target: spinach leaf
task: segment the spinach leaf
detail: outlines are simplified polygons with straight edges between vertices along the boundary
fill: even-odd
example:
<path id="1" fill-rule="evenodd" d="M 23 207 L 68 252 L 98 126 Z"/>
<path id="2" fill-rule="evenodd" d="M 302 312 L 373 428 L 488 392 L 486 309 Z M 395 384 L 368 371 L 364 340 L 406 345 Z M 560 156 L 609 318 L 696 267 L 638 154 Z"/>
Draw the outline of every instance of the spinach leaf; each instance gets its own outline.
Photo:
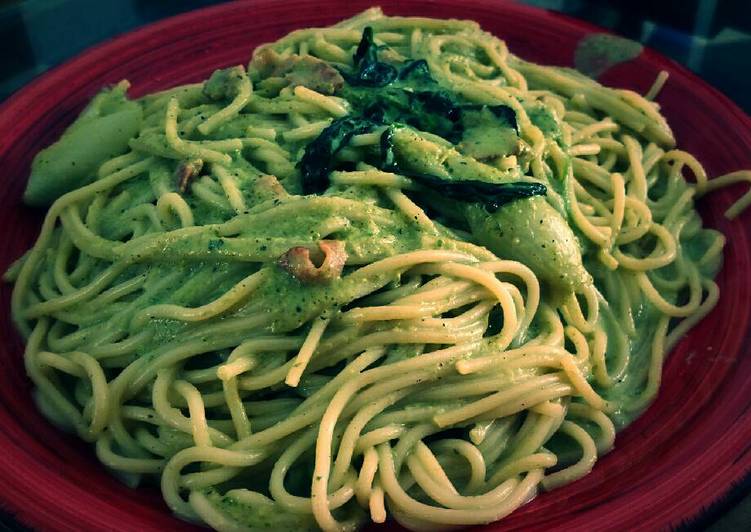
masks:
<path id="1" fill-rule="evenodd" d="M 407 171 L 399 167 L 394 153 L 393 136 L 394 132 L 393 127 L 388 127 L 380 137 L 381 159 L 379 166 L 381 170 L 395 172 L 409 177 L 420 184 L 445 197 L 460 201 L 482 203 L 489 212 L 494 212 L 504 205 L 516 200 L 548 193 L 545 184 L 521 181 L 505 183 L 491 183 L 474 180 L 448 181 L 439 177 Z"/>
<path id="2" fill-rule="evenodd" d="M 480 203 L 484 205 L 489 212 L 494 212 L 504 205 L 520 199 L 547 194 L 547 187 L 541 183 L 519 181 L 506 183 L 490 183 L 474 180 L 448 181 L 429 175 L 405 173 L 412 179 L 445 197 L 461 201 Z"/>
<path id="3" fill-rule="evenodd" d="M 426 112 L 444 114 L 453 119 L 458 119 L 461 112 L 462 107 L 455 102 L 453 98 L 443 91 L 420 91 L 414 93 L 415 99 L 421 103 L 424 107 Z"/>
<path id="4" fill-rule="evenodd" d="M 461 110 L 468 111 L 481 111 L 485 109 L 489 110 L 498 120 L 503 126 L 512 128 L 519 134 L 519 130 L 516 113 L 511 107 L 502 104 L 491 106 L 492 105 L 474 104 L 464 104 Z"/>
<path id="5" fill-rule="evenodd" d="M 353 57 L 355 66 L 358 71 L 353 75 L 344 76 L 351 85 L 373 87 L 382 87 L 387 85 L 394 81 L 398 76 L 397 69 L 392 65 L 378 61 L 378 47 L 374 41 L 372 28 L 368 26 L 364 28 L 362 38 Z"/>
<path id="6" fill-rule="evenodd" d="M 349 141 L 353 135 L 366 133 L 381 125 L 406 124 L 420 130 L 436 134 L 454 143 L 461 141 L 465 131 L 473 127 L 477 113 L 482 112 L 497 119 L 501 128 L 512 128 L 518 132 L 515 110 L 505 105 L 490 106 L 460 102 L 449 93 L 441 89 L 431 75 L 429 66 L 425 60 L 416 60 L 408 63 L 398 72 L 394 66 L 378 61 L 378 46 L 374 43 L 372 27 L 366 27 L 353 58 L 357 71 L 355 75 L 344 75 L 350 86 L 345 88 L 342 95 L 349 101 L 359 118 L 346 117 L 336 120 L 306 147 L 298 166 L 301 172 L 303 191 L 307 194 L 323 192 L 328 186 L 328 176 L 334 167 L 335 156 Z M 397 172 L 410 177 L 419 183 L 446 197 L 461 201 L 482 203 L 489 211 L 496 211 L 501 206 L 517 199 L 546 194 L 547 190 L 543 184 L 523 182 L 496 184 L 473 180 L 448 181 L 434 176 L 407 172 L 399 168 L 394 154 L 393 139 L 393 127 L 388 127 L 380 138 L 381 158 L 377 166 L 383 170 Z"/>
<path id="7" fill-rule="evenodd" d="M 462 120 L 465 111 L 477 111 L 487 107 L 498 120 L 501 127 L 510 127 L 519 132 L 514 109 L 504 105 L 488 106 L 460 102 L 448 92 L 442 90 L 432 75 L 428 64 L 423 58 L 406 63 L 399 71 L 393 66 L 378 60 L 378 47 L 374 42 L 372 27 L 366 27 L 353 58 L 357 71 L 354 75 L 344 74 L 349 86 L 344 89 L 342 94 L 365 118 L 385 124 L 402 123 L 441 136 L 454 143 L 460 142 L 470 120 Z"/>
<path id="8" fill-rule="evenodd" d="M 348 143 L 352 136 L 368 132 L 379 125 L 373 121 L 361 119 L 344 117 L 335 121 L 321 132 L 319 136 L 306 146 L 303 156 L 298 165 L 301 172 L 303 192 L 307 194 L 324 192 L 328 185 L 328 175 L 333 169 L 335 155 Z"/>
<path id="9" fill-rule="evenodd" d="M 422 83 L 436 83 L 431 74 L 429 66 L 424 58 L 418 60 L 414 60 L 406 64 L 399 73 L 398 79 L 402 81 L 414 81 Z"/>
<path id="10" fill-rule="evenodd" d="M 395 157 L 393 141 L 394 127 L 388 127 L 380 136 L 380 161 L 375 165 L 381 170 L 400 173 L 444 196 L 458 201 L 482 203 L 489 212 L 493 212 L 502 206 L 515 200 L 548 193 L 544 184 L 526 182 L 494 183 L 472 180 L 448 181 L 434 176 L 410 172 L 400 168 Z M 369 132 L 383 124 L 379 121 L 344 117 L 335 121 L 322 132 L 317 138 L 307 145 L 299 165 L 304 193 L 309 194 L 324 192 L 328 185 L 328 175 L 333 169 L 335 156 L 349 141 L 355 135 Z"/>
<path id="11" fill-rule="evenodd" d="M 447 181 L 439 177 L 407 171 L 399 167 L 396 161 L 393 142 L 394 128 L 389 126 L 380 136 L 381 158 L 377 165 L 379 169 L 389 172 L 397 172 L 446 197 L 456 200 L 483 204 L 489 212 L 494 212 L 507 203 L 520 199 L 547 195 L 547 187 L 541 183 L 532 183 L 525 181 L 517 181 L 509 183 L 491 183 L 473 180 Z M 339 151 L 344 148 L 353 136 L 369 132 L 384 123 L 379 121 L 357 118 L 340 118 L 324 129 L 318 137 L 305 147 L 305 152 L 299 164 L 304 194 L 322 193 L 328 185 L 328 176 L 334 167 L 334 158 Z"/>
<path id="12" fill-rule="evenodd" d="M 399 172 L 400 170 L 395 156 L 393 139 L 394 131 L 394 127 L 388 127 L 382 133 L 379 141 L 381 153 L 380 169 L 389 172 Z"/>
<path id="13" fill-rule="evenodd" d="M 499 306 L 495 306 L 497 307 L 493 307 L 488 315 L 488 324 L 483 336 L 484 337 L 494 336 L 500 333 L 502 329 L 504 321 L 504 316 L 503 312 Z"/>
<path id="14" fill-rule="evenodd" d="M 363 116 L 371 120 L 384 124 L 404 123 L 420 130 L 429 132 L 443 137 L 455 142 L 461 138 L 460 109 L 456 107 L 448 96 L 443 93 L 428 91 L 411 92 L 396 88 L 381 89 L 377 94 L 366 96 L 362 110 Z"/>

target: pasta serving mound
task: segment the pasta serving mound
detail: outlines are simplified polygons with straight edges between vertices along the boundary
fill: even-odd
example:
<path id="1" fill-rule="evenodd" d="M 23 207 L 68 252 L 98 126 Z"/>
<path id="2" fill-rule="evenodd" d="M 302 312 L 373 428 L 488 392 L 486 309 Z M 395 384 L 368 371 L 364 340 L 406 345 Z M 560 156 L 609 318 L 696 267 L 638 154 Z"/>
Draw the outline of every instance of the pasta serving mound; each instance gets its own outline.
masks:
<path id="1" fill-rule="evenodd" d="M 641 413 L 657 394 L 664 357 L 678 339 L 716 305 L 724 236 L 702 225 L 693 198 L 725 184 L 750 177 L 743 171 L 711 180 L 693 156 L 679 150 L 653 96 L 605 87 L 573 70 L 531 64 L 509 53 L 503 42 L 467 21 L 388 17 L 374 8 L 330 28 L 300 30 L 256 50 L 249 65 L 217 70 L 205 81 L 130 100 L 127 81 L 101 91 L 57 143 L 37 154 L 24 198 L 29 204 L 50 206 L 35 246 L 5 274 L 14 283 L 12 317 L 27 340 L 25 360 L 40 408 L 52 421 L 94 443 L 99 460 L 129 483 L 159 482 L 168 507 L 183 519 L 202 521 L 218 530 L 295 529 L 348 530 L 392 517 L 411 529 L 484 523 L 500 519 L 537 494 L 580 478 L 612 447 L 616 432 Z M 728 211 L 735 216 L 750 200 L 745 196 Z"/>

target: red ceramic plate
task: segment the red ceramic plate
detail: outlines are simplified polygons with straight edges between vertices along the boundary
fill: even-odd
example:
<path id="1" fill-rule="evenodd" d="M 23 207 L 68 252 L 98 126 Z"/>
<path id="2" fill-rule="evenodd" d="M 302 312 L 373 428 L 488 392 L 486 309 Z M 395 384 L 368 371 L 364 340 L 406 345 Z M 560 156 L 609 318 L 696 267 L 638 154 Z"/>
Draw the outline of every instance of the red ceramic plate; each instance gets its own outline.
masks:
<path id="1" fill-rule="evenodd" d="M 576 483 L 542 496 L 501 522 L 481 529 L 614 530 L 669 528 L 697 516 L 751 470 L 751 354 L 748 345 L 751 304 L 751 244 L 747 233 L 751 212 L 730 224 L 721 213 L 744 189 L 737 187 L 712 195 L 701 206 L 706 223 L 728 235 L 724 269 L 718 278 L 723 295 L 717 308 L 680 343 L 667 362 L 659 398 L 639 420 L 617 437 L 615 450 L 597 463 L 593 473 Z M 44 213 L 23 207 L 20 200 L 33 154 L 56 138 L 101 86 L 128 77 L 134 96 L 207 77 L 215 68 L 246 63 L 254 47 L 301 27 L 327 25 L 370 6 L 361 0 L 258 1 L 217 6 L 166 20 L 110 41 L 41 77 L 0 107 L 0 228 L 0 271 L 32 245 Z M 34 408 L 22 361 L 23 343 L 11 325 L 8 312 L 11 287 L 2 285 L 0 333 L 0 504 L 31 527 L 58 530 L 128 530 L 151 531 L 192 527 L 171 516 L 157 490 L 132 490 L 119 483 L 97 462 L 92 449 L 49 425 Z M 681 147 L 697 155 L 712 175 L 751 166 L 751 120 L 725 97 L 674 63 L 648 50 L 636 59 L 613 68 L 604 77 L 604 82 L 644 92 L 661 69 L 671 72 L 670 80 L 659 99 Z M 385 13 L 473 19 L 508 43 L 512 51 L 532 61 L 570 66 L 577 42 L 599 29 L 549 12 L 491 0 L 433 1 L 381 0 Z"/>

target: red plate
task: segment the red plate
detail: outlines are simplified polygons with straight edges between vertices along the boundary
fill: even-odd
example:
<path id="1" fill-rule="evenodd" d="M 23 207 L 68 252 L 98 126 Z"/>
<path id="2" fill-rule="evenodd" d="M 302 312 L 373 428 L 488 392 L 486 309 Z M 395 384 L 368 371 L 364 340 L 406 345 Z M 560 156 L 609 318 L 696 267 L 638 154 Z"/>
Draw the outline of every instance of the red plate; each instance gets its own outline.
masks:
<path id="1" fill-rule="evenodd" d="M 751 288 L 751 250 L 746 228 L 750 213 L 730 224 L 721 213 L 745 189 L 741 186 L 711 195 L 702 205 L 705 222 L 727 234 L 726 263 L 719 277 L 722 294 L 718 307 L 681 343 L 668 359 L 658 400 L 639 420 L 617 437 L 615 450 L 598 462 L 593 472 L 578 482 L 540 497 L 497 525 L 487 525 L 483 530 L 513 529 L 598 530 L 671 527 L 694 517 L 724 494 L 751 469 L 751 355 L 748 346 Z M 215 68 L 246 63 L 253 48 L 297 28 L 330 24 L 370 6 L 361 0 L 272 2 L 266 0 L 225 5 L 186 14 L 151 25 L 95 48 L 38 79 L 0 107 L 0 167 L 5 185 L 0 192 L 0 224 L 5 234 L 0 243 L 0 271 L 32 245 L 44 213 L 21 206 L 20 200 L 33 154 L 56 138 L 102 85 L 130 78 L 134 96 L 207 77 Z M 9 320 L 10 285 L 1 285 L 2 313 L 0 324 L 0 503 L 26 524 L 39 528 L 72 531 L 98 529 L 152 531 L 191 527 L 171 516 L 156 490 L 130 490 L 118 482 L 97 462 L 92 448 L 50 426 L 35 409 L 22 363 L 23 344 Z M 712 175 L 751 166 L 751 120 L 728 99 L 674 63 L 647 50 L 639 58 L 614 68 L 604 76 L 607 83 L 644 92 L 662 68 L 672 75 L 659 100 L 681 146 L 698 156 Z M 577 41 L 599 29 L 546 11 L 488 0 L 467 1 L 381 1 L 385 13 L 476 19 L 485 29 L 506 40 L 512 51 L 532 61 L 570 66 Z"/>

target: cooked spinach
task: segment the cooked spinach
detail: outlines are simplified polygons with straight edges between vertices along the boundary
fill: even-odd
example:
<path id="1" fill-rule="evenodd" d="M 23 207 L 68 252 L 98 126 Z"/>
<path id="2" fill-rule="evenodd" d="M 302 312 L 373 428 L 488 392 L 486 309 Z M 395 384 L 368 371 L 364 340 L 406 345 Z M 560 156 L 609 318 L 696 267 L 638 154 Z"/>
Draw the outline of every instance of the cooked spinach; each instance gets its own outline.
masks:
<path id="1" fill-rule="evenodd" d="M 517 182 L 498 184 L 472 180 L 449 181 L 435 176 L 409 172 L 398 167 L 393 147 L 393 124 L 405 124 L 420 130 L 438 135 L 454 143 L 460 142 L 465 133 L 474 127 L 473 121 L 479 111 L 484 113 L 502 129 L 519 131 L 514 109 L 504 105 L 490 106 L 463 102 L 440 87 L 431 74 L 429 66 L 425 60 L 411 61 L 398 70 L 393 66 L 378 60 L 378 47 L 374 41 L 372 27 L 366 27 L 353 57 L 356 70 L 354 74 L 344 74 L 349 86 L 344 88 L 342 94 L 352 105 L 355 117 L 347 117 L 336 120 L 306 147 L 299 165 L 303 191 L 308 194 L 323 192 L 328 185 L 328 175 L 333 169 L 336 154 L 347 144 L 353 135 L 369 132 L 382 125 L 389 126 L 382 135 L 380 141 L 380 160 L 375 163 L 381 170 L 398 172 L 444 196 L 458 201 L 482 203 L 491 213 L 503 205 L 517 199 L 546 194 L 545 186 L 537 183 Z"/>
<path id="2" fill-rule="evenodd" d="M 504 127 L 508 127 L 514 129 L 518 134 L 519 130 L 516 113 L 511 107 L 502 104 L 493 106 L 489 105 L 475 104 L 465 104 L 461 107 L 463 111 L 481 111 L 485 109 L 489 110 L 498 120 Z"/>
<path id="3" fill-rule="evenodd" d="M 484 337 L 494 336 L 500 333 L 502 329 L 504 321 L 504 316 L 503 312 L 500 307 L 501 306 L 493 307 L 488 315 L 488 324 L 483 336 Z"/>
<path id="4" fill-rule="evenodd" d="M 363 117 L 383 124 L 404 123 L 417 129 L 435 134 L 456 142 L 461 138 L 460 110 L 447 95 L 435 91 L 409 91 L 399 88 L 388 87 L 375 92 L 351 91 L 347 95 L 354 108 L 359 110 Z"/>
<path id="5" fill-rule="evenodd" d="M 379 125 L 373 121 L 346 117 L 335 121 L 321 132 L 319 136 L 306 146 L 303 156 L 298 164 L 301 174 L 303 191 L 307 194 L 324 192 L 328 185 L 328 175 L 333 168 L 335 155 L 347 144 L 353 135 L 366 133 Z"/>
<path id="6" fill-rule="evenodd" d="M 393 134 L 394 136 L 394 128 L 391 126 L 386 128 L 381 135 L 379 144 L 381 157 L 380 164 L 380 169 L 389 172 L 399 172 L 400 169 L 396 160 L 394 149 Z"/>
<path id="7" fill-rule="evenodd" d="M 387 85 L 394 81 L 398 75 L 397 69 L 392 65 L 382 62 L 378 60 L 378 47 L 374 41 L 372 28 L 368 26 L 364 28 L 362 38 L 353 57 L 356 70 L 353 76 L 348 74 L 343 77 L 352 85 L 371 87 L 382 87 Z"/>
<path id="8" fill-rule="evenodd" d="M 353 57 L 356 70 L 354 74 L 344 73 L 344 77 L 352 86 L 381 87 L 388 85 L 397 80 L 424 83 L 436 83 L 432 77 L 427 62 L 423 59 L 408 62 L 401 70 L 397 71 L 396 66 L 378 60 L 378 51 L 380 47 L 374 43 L 373 31 L 371 27 L 366 27 Z"/>
<path id="9" fill-rule="evenodd" d="M 482 203 L 489 212 L 493 212 L 502 206 L 515 200 L 548 193 L 544 184 L 527 182 L 493 183 L 473 180 L 447 181 L 439 177 L 407 171 L 399 167 L 395 157 L 393 141 L 393 127 L 387 127 L 380 137 L 380 157 L 375 166 L 384 171 L 397 172 L 446 197 L 460 201 Z M 307 194 L 324 192 L 328 185 L 328 175 L 333 170 L 335 155 L 348 143 L 352 136 L 369 132 L 384 124 L 373 120 L 344 117 L 335 121 L 305 148 L 304 154 L 299 164 L 302 178 L 303 191 Z"/>
<path id="10" fill-rule="evenodd" d="M 484 181 L 472 180 L 448 181 L 444 179 L 430 175 L 412 172 L 399 167 L 394 151 L 393 138 L 393 128 L 389 127 L 383 133 L 380 139 L 381 159 L 379 168 L 385 171 L 395 172 L 409 177 L 416 182 L 445 197 L 460 201 L 478 203 L 482 203 L 489 212 L 494 212 L 504 205 L 518 199 L 547 194 L 547 189 L 545 184 L 521 181 L 505 183 L 489 183 Z"/>
<path id="11" fill-rule="evenodd" d="M 344 73 L 349 86 L 343 89 L 342 94 L 363 117 L 383 124 L 402 123 L 440 136 L 455 144 L 461 141 L 465 130 L 471 126 L 471 119 L 463 120 L 465 114 L 487 108 L 498 120 L 498 127 L 513 128 L 518 134 L 518 127 L 514 110 L 506 105 L 488 106 L 463 102 L 441 88 L 432 76 L 428 63 L 423 59 L 409 61 L 397 71 L 396 67 L 378 60 L 378 47 L 374 41 L 372 27 L 366 27 L 353 58 L 357 70 L 354 75 Z"/>
<path id="12" fill-rule="evenodd" d="M 356 112 L 367 119 L 384 124 L 400 123 L 410 125 L 416 129 L 440 136 L 453 143 L 461 142 L 465 131 L 473 126 L 473 115 L 480 110 L 487 108 L 496 120 L 498 128 L 509 128 L 518 133 L 518 127 L 514 110 L 504 105 L 491 106 L 476 104 L 460 103 L 446 91 L 440 89 L 422 90 L 414 90 L 410 87 L 401 87 L 397 83 L 393 86 L 384 87 L 377 90 L 351 87 L 343 89 L 342 96 L 349 101 Z"/>
<path id="13" fill-rule="evenodd" d="M 481 181 L 466 180 L 449 182 L 433 176 L 407 173 L 409 177 L 421 184 L 442 195 L 456 200 L 483 204 L 489 212 L 494 212 L 504 205 L 520 199 L 547 194 L 547 187 L 541 183 L 519 181 L 506 183 L 489 183 Z"/>
<path id="14" fill-rule="evenodd" d="M 399 72 L 398 79 L 402 81 L 414 81 L 424 83 L 436 83 L 431 74 L 429 66 L 425 59 L 419 59 L 407 63 Z"/>

